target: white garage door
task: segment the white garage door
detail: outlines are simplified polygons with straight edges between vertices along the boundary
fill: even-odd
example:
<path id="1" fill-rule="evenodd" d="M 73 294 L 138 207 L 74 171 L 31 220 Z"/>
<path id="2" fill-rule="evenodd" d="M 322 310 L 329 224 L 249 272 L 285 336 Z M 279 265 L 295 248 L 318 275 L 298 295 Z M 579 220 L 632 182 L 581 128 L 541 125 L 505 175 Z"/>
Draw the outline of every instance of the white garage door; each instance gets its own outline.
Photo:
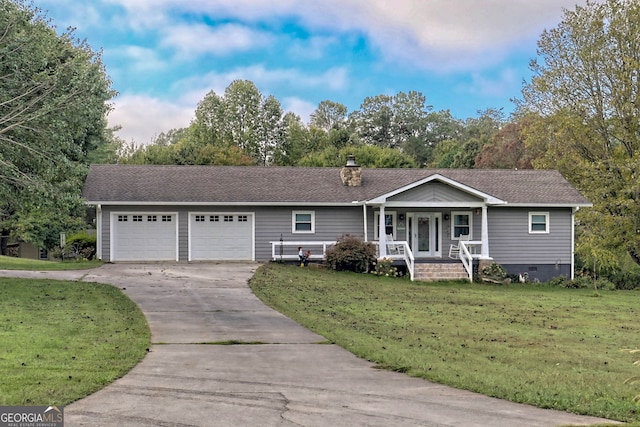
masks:
<path id="1" fill-rule="evenodd" d="M 191 213 L 190 218 L 190 260 L 194 261 L 211 260 L 253 260 L 253 214 L 245 213 Z"/>
<path id="2" fill-rule="evenodd" d="M 159 213 L 131 214 L 113 214 L 112 229 L 112 261 L 156 261 L 177 260 L 177 219 L 176 214 Z"/>

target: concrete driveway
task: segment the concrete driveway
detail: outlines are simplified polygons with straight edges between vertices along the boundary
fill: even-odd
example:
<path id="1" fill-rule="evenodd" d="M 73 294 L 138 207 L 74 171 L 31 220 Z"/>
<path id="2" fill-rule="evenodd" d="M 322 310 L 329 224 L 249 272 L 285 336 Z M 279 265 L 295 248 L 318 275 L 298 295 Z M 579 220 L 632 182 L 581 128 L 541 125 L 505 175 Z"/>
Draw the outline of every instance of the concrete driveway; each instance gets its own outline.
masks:
<path id="1" fill-rule="evenodd" d="M 284 316 L 266 307 L 250 292 L 247 282 L 259 265 L 238 263 L 210 264 L 109 264 L 91 271 L 38 273 L 2 271 L 0 275 L 28 277 L 47 277 L 108 283 L 120 288 L 141 307 L 150 324 L 153 345 L 147 357 L 125 376 L 102 390 L 65 408 L 65 426 L 357 426 L 531 426 L 585 425 L 607 422 L 601 419 L 580 416 L 507 402 L 378 369 L 337 346 L 324 343 L 324 338 L 305 329 Z M 221 342 L 241 342 L 246 344 L 220 345 Z"/>

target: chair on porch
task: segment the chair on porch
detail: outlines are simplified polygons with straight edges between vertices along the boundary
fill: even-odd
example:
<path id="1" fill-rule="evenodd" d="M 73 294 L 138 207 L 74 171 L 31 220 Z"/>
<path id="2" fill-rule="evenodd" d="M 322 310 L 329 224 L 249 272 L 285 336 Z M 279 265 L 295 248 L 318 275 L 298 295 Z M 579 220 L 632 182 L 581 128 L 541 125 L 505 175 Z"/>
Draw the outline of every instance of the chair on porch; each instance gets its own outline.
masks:
<path id="1" fill-rule="evenodd" d="M 404 245 L 400 244 L 394 242 L 393 235 L 389 234 L 385 236 L 385 238 L 387 246 L 387 254 L 392 255 L 404 255 Z"/>
<path id="2" fill-rule="evenodd" d="M 469 239 L 469 235 L 461 235 L 460 234 L 459 239 L 457 244 L 451 244 L 449 250 L 449 258 L 454 259 L 459 259 L 460 257 L 460 246 L 459 242 L 462 241 L 468 241 Z"/>

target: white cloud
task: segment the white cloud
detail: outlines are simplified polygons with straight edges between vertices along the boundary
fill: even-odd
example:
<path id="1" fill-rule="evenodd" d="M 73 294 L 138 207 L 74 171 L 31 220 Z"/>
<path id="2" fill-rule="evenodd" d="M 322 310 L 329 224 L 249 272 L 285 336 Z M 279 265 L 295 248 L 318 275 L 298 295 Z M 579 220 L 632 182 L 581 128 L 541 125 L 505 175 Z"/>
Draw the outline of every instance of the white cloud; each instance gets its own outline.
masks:
<path id="1" fill-rule="evenodd" d="M 271 45 L 274 39 L 272 35 L 266 32 L 252 29 L 244 25 L 232 24 L 221 25 L 213 27 L 202 24 L 189 25 L 188 24 L 170 26 L 163 34 L 161 44 L 174 49 L 178 51 L 180 56 L 193 57 L 205 53 L 221 55 L 254 49 Z"/>
<path id="2" fill-rule="evenodd" d="M 300 117 L 304 123 L 308 123 L 311 115 L 317 108 L 317 104 L 312 103 L 306 100 L 296 97 L 288 97 L 283 99 L 282 104 L 283 110 L 286 112 L 292 112 Z"/>
<path id="3" fill-rule="evenodd" d="M 137 72 L 157 71 L 166 68 L 167 64 L 164 60 L 160 59 L 157 52 L 150 48 L 139 46 L 129 45 L 131 46 L 120 46 L 116 49 L 110 49 L 104 52 L 106 56 L 124 58 L 127 68 Z"/>
<path id="4" fill-rule="evenodd" d="M 149 144 L 159 134 L 175 128 L 182 128 L 188 126 L 195 110 L 195 105 L 171 102 L 152 97 L 141 95 L 122 95 L 114 100 L 114 109 L 108 117 L 110 127 L 119 126 L 123 127 L 116 135 L 127 142 L 134 141 L 138 144 Z"/>
<path id="5" fill-rule="evenodd" d="M 531 44 L 545 27 L 555 26 L 562 16 L 562 8 L 573 9 L 576 3 L 584 4 L 586 0 L 412 0 L 393 1 L 385 0 L 318 0 L 314 1 L 278 0 L 193 0 L 186 2 L 179 0 L 107 0 L 120 4 L 133 15 L 142 16 L 146 13 L 158 14 L 162 11 L 168 16 L 178 11 L 198 14 L 224 19 L 233 19 L 249 23 L 263 22 L 270 23 L 282 18 L 294 18 L 311 29 L 341 33 L 356 31 L 366 34 L 388 61 L 399 61 L 432 70 L 477 69 L 495 62 L 503 57 L 498 53 L 506 47 L 517 46 L 522 43 Z"/>
<path id="6" fill-rule="evenodd" d="M 470 74 L 468 81 L 457 84 L 452 88 L 456 93 L 465 96 L 470 96 L 481 99 L 492 99 L 509 98 L 520 89 L 522 83 L 518 72 L 512 68 L 506 68 L 501 70 L 496 74 L 478 72 Z"/>
<path id="7" fill-rule="evenodd" d="M 338 91 L 346 89 L 348 85 L 348 70 L 343 67 L 337 67 L 331 68 L 320 74 L 310 74 L 294 68 L 280 69 L 269 69 L 262 65 L 255 65 L 246 67 L 239 67 L 226 72 L 213 72 L 182 80 L 176 83 L 174 90 L 181 93 L 189 93 L 204 94 L 210 90 L 214 90 L 217 94 L 223 94 L 227 86 L 235 80 L 251 80 L 265 94 L 273 93 L 270 88 L 280 86 L 303 88 L 320 88 Z M 193 95 L 187 95 L 192 100 Z"/>
<path id="8" fill-rule="evenodd" d="M 338 38 L 334 36 L 326 37 L 328 36 L 316 36 L 303 40 L 292 40 L 287 43 L 289 56 L 298 60 L 302 59 L 305 60 L 315 60 L 324 59 L 327 49 L 333 45 L 337 45 L 339 42 Z"/>

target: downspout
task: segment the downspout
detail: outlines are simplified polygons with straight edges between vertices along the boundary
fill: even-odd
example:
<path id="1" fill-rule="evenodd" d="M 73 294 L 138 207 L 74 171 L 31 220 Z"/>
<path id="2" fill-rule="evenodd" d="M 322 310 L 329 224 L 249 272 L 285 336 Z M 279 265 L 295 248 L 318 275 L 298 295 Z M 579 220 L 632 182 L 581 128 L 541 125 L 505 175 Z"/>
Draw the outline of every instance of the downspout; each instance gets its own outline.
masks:
<path id="1" fill-rule="evenodd" d="M 580 207 L 573 207 L 571 215 L 571 258 L 570 260 L 571 264 L 570 279 L 574 281 L 575 275 L 575 215 L 579 208 Z"/>

